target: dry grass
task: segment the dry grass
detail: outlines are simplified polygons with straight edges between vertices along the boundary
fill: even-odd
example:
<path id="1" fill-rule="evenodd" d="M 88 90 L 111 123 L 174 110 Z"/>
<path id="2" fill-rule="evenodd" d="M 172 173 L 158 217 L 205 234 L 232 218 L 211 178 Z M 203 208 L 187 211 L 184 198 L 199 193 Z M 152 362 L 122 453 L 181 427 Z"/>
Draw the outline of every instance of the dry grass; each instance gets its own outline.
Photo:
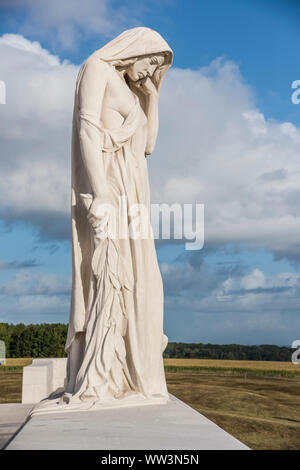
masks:
<path id="1" fill-rule="evenodd" d="M 188 372 L 167 372 L 168 391 L 185 402 L 253 449 L 300 449 L 300 388 L 299 379 L 290 378 L 253 376 L 227 376 L 223 374 L 199 372 L 197 374 Z"/>
<path id="2" fill-rule="evenodd" d="M 11 370 L 1 371 L 0 376 L 0 403 L 16 403 L 21 402 L 22 392 L 22 369 L 18 370 Z"/>
<path id="3" fill-rule="evenodd" d="M 219 367 L 231 369 L 239 368 L 266 370 L 279 370 L 296 371 L 300 373 L 300 365 L 296 365 L 291 362 L 260 361 L 225 360 L 205 359 L 164 359 L 165 366 L 194 367 Z M 5 367 L 26 366 L 32 363 L 32 358 L 8 358 L 7 357 Z M 0 366 L 0 368 L 4 366 Z"/>
<path id="4" fill-rule="evenodd" d="M 300 380 L 296 377 L 278 377 L 242 374 L 238 372 L 245 365 L 245 369 L 266 370 L 270 367 L 274 370 L 294 370 L 290 367 L 297 367 L 290 363 L 268 362 L 233 361 L 199 360 L 195 359 L 165 359 L 166 366 L 190 367 L 194 366 L 196 370 L 178 370 L 166 373 L 169 392 L 185 402 L 218 425 L 253 449 L 300 449 Z M 9 367 L 20 367 L 31 363 L 31 359 L 10 359 L 7 364 L 8 368 L 0 367 L 0 403 L 21 402 L 22 370 L 10 370 Z M 225 370 L 215 371 L 219 367 L 233 369 L 238 369 L 236 375 L 229 375 Z M 196 367 L 208 367 L 211 363 L 211 371 L 200 370 Z"/>
<path id="5" fill-rule="evenodd" d="M 166 366 L 193 367 L 219 367 L 231 369 L 238 368 L 254 369 L 265 370 L 277 370 L 292 371 L 296 371 L 300 373 L 300 365 L 294 364 L 291 362 L 260 361 L 229 360 L 203 359 L 182 359 L 171 358 L 167 359 L 163 359 Z"/>
<path id="6" fill-rule="evenodd" d="M 2 367 L 23 367 L 31 364 L 32 362 L 32 358 L 7 358 L 5 362 L 5 365 L 0 366 L 0 371 Z"/>

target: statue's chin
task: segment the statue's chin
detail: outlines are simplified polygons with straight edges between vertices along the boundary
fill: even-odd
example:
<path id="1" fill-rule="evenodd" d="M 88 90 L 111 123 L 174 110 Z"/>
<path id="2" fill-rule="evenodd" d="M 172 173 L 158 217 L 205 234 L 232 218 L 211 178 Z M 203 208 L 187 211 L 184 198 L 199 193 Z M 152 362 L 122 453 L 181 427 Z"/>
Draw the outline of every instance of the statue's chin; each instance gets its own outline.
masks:
<path id="1" fill-rule="evenodd" d="M 129 77 L 129 81 L 128 79 L 129 83 L 134 83 L 134 84 L 138 82 L 140 80 L 138 79 L 133 79 Z"/>
<path id="2" fill-rule="evenodd" d="M 133 78 L 128 75 L 128 73 L 124 75 L 124 78 L 128 86 L 132 85 L 130 84 L 134 85 L 138 80 L 137 78 L 137 80 L 133 80 Z"/>
<path id="3" fill-rule="evenodd" d="M 135 83 L 139 81 L 140 80 L 142 79 L 138 76 L 132 75 L 127 72 L 127 75 L 126 73 L 128 81 L 131 82 Z"/>

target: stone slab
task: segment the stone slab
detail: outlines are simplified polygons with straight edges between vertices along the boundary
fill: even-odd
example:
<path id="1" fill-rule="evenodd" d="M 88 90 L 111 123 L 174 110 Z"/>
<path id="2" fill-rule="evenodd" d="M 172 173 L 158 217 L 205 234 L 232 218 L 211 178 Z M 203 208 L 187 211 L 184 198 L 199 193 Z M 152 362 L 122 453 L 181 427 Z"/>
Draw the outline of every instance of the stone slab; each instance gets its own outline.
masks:
<path id="1" fill-rule="evenodd" d="M 46 398 L 51 394 L 55 392 L 58 392 L 64 388 L 66 376 L 66 372 L 67 358 L 50 358 L 48 359 L 34 359 L 32 364 L 23 368 L 22 397 L 22 403 L 24 404 L 37 403 Z"/>
<path id="2" fill-rule="evenodd" d="M 248 450 L 246 446 L 199 413 L 170 394 L 171 401 L 167 404 L 162 405 L 140 406 L 128 408 L 50 414 L 33 416 L 29 419 L 21 430 L 9 444 L 6 450 L 77 450 L 179 450 Z"/>
<path id="3" fill-rule="evenodd" d="M 21 427 L 25 421 L 30 412 L 34 405 L 26 404 L 26 405 L 19 403 L 10 403 L 8 404 L 0 404 L 0 449 L 2 449 L 9 440 L 17 431 Z"/>

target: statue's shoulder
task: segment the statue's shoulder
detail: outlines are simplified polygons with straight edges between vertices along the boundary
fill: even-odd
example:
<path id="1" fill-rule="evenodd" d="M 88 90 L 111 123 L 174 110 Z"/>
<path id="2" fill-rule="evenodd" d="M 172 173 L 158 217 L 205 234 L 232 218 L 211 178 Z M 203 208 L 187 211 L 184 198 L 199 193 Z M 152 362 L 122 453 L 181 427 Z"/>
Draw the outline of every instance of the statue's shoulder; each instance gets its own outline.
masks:
<path id="1" fill-rule="evenodd" d="M 111 68 L 110 65 L 98 57 L 96 57 L 92 55 L 84 62 L 83 66 L 85 70 L 92 70 L 97 71 L 103 73 L 107 73 L 107 74 L 111 72 Z"/>
<path id="2" fill-rule="evenodd" d="M 79 90 L 79 87 L 82 81 L 87 82 L 94 83 L 94 81 L 99 79 L 102 83 L 110 79 L 110 74 L 112 73 L 111 66 L 104 61 L 97 57 L 90 56 L 82 65 L 79 71 L 77 78 L 77 85 L 76 89 Z"/>

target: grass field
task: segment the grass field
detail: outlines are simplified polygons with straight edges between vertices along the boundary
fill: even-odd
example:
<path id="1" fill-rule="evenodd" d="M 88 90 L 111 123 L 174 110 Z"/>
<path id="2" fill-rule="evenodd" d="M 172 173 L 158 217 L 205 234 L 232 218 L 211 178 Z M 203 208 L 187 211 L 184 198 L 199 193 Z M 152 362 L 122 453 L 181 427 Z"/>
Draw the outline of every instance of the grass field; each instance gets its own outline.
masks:
<path id="1" fill-rule="evenodd" d="M 240 369 L 240 368 L 247 369 L 270 370 L 288 371 L 292 371 L 300 373 L 300 365 L 296 365 L 291 362 L 260 361 L 229 360 L 201 359 L 179 359 L 172 358 L 168 359 L 164 359 L 165 366 L 194 367 L 204 367 L 217 368 Z"/>
<path id="2" fill-rule="evenodd" d="M 300 378 L 300 366 L 289 362 L 254 361 L 215 360 L 203 359 L 165 359 L 165 367 L 167 372 L 184 372 L 197 373 L 201 372 L 212 373 L 222 373 L 227 375 L 262 376 L 289 377 Z"/>
<path id="3" fill-rule="evenodd" d="M 4 368 L 7 367 L 23 367 L 31 364 L 32 362 L 32 358 L 7 358 L 4 366 L 1 366 L 0 367 L 0 371 L 2 367 Z"/>
<path id="4" fill-rule="evenodd" d="M 169 392 L 185 402 L 253 449 L 300 449 L 300 367 L 291 363 L 247 361 L 233 361 L 186 359 L 165 359 L 167 383 Z M 31 359 L 8 359 L 5 366 L 0 366 L 0 403 L 21 402 L 22 366 L 31 364 Z M 285 376 L 286 372 L 293 374 Z M 273 371 L 277 371 L 274 376 Z"/>

